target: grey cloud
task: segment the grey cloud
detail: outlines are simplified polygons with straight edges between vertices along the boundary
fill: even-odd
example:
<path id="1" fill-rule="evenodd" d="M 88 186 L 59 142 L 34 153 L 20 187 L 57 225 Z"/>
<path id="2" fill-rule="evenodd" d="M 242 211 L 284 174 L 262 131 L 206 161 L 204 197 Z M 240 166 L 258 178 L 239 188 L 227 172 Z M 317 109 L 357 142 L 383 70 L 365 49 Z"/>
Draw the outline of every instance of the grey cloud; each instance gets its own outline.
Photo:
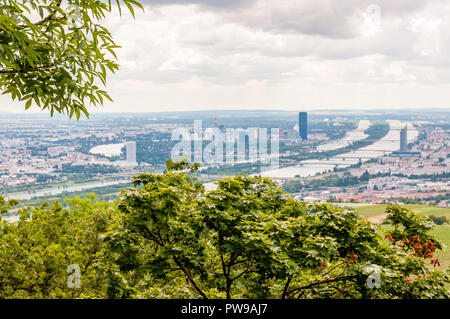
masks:
<path id="1" fill-rule="evenodd" d="M 324 80 L 329 78 L 360 82 L 422 81 L 426 79 L 445 78 L 446 72 L 434 73 L 435 69 L 450 63 L 447 54 L 450 44 L 450 38 L 441 32 L 435 34 L 441 53 L 420 54 L 423 48 L 427 49 L 427 42 L 421 43 L 418 39 L 428 40 L 429 36 L 418 27 L 419 31 L 411 29 L 411 20 L 416 12 L 427 21 L 435 17 L 450 17 L 450 6 L 443 10 L 437 5 L 427 11 L 419 1 L 411 0 L 402 8 L 387 1 L 378 1 L 383 16 L 382 27 L 379 32 L 369 36 L 359 34 L 358 25 L 365 22 L 358 18 L 367 8 L 371 1 L 356 1 L 346 0 L 338 1 L 319 0 L 313 1 L 283 0 L 270 1 L 258 0 L 252 8 L 235 7 L 231 10 L 206 10 L 201 6 L 185 8 L 169 7 L 157 14 L 149 10 L 144 26 L 149 31 L 144 33 L 133 33 L 135 47 L 127 49 L 124 61 L 135 61 L 139 67 L 124 67 L 120 77 L 151 81 L 155 83 L 181 83 L 195 77 L 211 83 L 234 84 L 244 83 L 251 80 L 274 82 L 305 78 Z M 131 32 L 125 32 L 122 39 L 129 39 Z M 440 26 L 439 30 L 448 29 L 444 18 L 445 26 Z M 179 0 L 170 2 L 187 3 Z M 291 5 L 284 7 L 283 2 Z"/>
<path id="2" fill-rule="evenodd" d="M 229 8 L 246 6 L 250 5 L 257 0 L 141 0 L 140 2 L 144 4 L 159 5 L 188 5 L 193 4 L 202 5 L 207 7 L 218 8 Z"/>
<path id="3" fill-rule="evenodd" d="M 404 15 L 421 9 L 430 3 L 446 1 L 444 0 L 323 0 L 141 0 L 145 4 L 162 6 L 175 4 L 182 5 L 196 4 L 200 5 L 206 10 L 221 10 L 225 21 L 246 25 L 257 29 L 261 29 L 276 33 L 292 33 L 322 36 L 326 38 L 345 39 L 353 38 L 359 36 L 357 24 L 362 21 L 355 21 L 355 15 L 366 13 L 377 14 L 368 10 L 379 7 L 381 18 Z"/>
<path id="4" fill-rule="evenodd" d="M 441 2 L 445 0 L 338 0 L 306 0 L 302 1 L 294 0 L 259 0 L 255 5 L 249 8 L 240 8 L 228 13 L 228 17 L 235 22 L 244 24 L 259 29 L 267 30 L 271 32 L 316 35 L 326 38 L 346 39 L 356 37 L 360 34 L 358 28 L 362 23 L 363 15 L 372 15 L 381 21 L 386 18 L 399 17 L 423 9 L 427 4 Z M 257 13 L 262 10 L 267 10 L 266 14 Z"/>

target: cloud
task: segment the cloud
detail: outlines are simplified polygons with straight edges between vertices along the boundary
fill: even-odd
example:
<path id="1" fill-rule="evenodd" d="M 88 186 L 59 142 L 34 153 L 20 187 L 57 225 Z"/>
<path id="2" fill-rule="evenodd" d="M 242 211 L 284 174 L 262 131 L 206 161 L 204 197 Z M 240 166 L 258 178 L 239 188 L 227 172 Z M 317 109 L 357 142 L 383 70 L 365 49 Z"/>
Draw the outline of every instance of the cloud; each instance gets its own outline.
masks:
<path id="1" fill-rule="evenodd" d="M 359 35 L 359 27 L 362 23 L 361 19 L 365 16 L 378 18 L 382 15 L 388 17 L 407 15 L 420 10 L 430 4 L 445 2 L 445 0 L 341 0 L 258 0 L 144 0 L 143 3 L 155 6 L 188 5 L 196 5 L 201 6 L 203 10 L 208 10 L 221 14 L 223 19 L 255 28 L 267 30 L 271 32 L 290 33 L 317 35 L 327 38 L 352 38 Z"/>
<path id="2" fill-rule="evenodd" d="M 378 19 L 366 16 L 378 13 L 369 5 L 351 7 L 352 1 L 344 1 L 337 7 L 327 0 L 307 1 L 279 0 L 275 1 L 259 0 L 250 8 L 239 7 L 225 12 L 212 10 L 197 6 L 175 5 L 162 5 L 157 8 L 150 7 L 135 21 L 131 19 L 124 21 L 117 18 L 110 22 L 117 40 L 124 47 L 120 52 L 120 60 L 123 66 L 120 77 L 146 80 L 163 83 L 182 82 L 196 77 L 208 82 L 239 85 L 247 81 L 288 81 L 296 77 L 308 77 L 315 81 L 323 81 L 324 74 L 318 71 L 326 68 L 329 76 L 340 73 L 339 79 L 380 82 L 383 74 L 388 82 L 397 79 L 421 81 L 420 70 L 426 68 L 429 75 L 435 57 L 443 63 L 448 61 L 443 50 L 450 42 L 442 29 L 446 24 L 440 15 L 450 14 L 450 7 L 439 1 L 433 2 L 444 7 L 432 6 L 426 10 L 421 1 L 410 1 L 403 11 L 399 10 L 400 6 L 381 1 Z M 402 65 L 402 71 L 411 74 L 403 76 L 393 76 L 398 73 L 380 72 L 387 65 Z M 342 76 L 346 69 L 351 69 L 356 63 L 356 71 Z M 372 60 L 369 70 L 364 61 Z M 384 16 L 384 9 L 390 14 Z"/>
<path id="3" fill-rule="evenodd" d="M 450 98 L 450 25 L 450 2 L 446 0 L 257 0 L 248 1 L 226 0 L 144 0 L 145 12 L 136 12 L 136 20 L 128 14 L 110 16 L 105 22 L 118 44 L 122 46 L 118 53 L 121 69 L 112 79 L 109 90 L 118 103 L 107 107 L 120 109 L 124 107 L 139 110 L 159 110 L 161 106 L 168 109 L 187 107 L 242 107 L 279 105 L 294 108 L 298 106 L 322 106 L 357 107 L 361 105 L 377 107 L 404 107 L 415 103 L 419 106 L 446 106 Z"/>
<path id="4" fill-rule="evenodd" d="M 243 7 L 252 5 L 256 0 L 142 0 L 141 3 L 144 4 L 165 6 L 172 5 L 200 5 L 213 8 L 228 8 Z"/>

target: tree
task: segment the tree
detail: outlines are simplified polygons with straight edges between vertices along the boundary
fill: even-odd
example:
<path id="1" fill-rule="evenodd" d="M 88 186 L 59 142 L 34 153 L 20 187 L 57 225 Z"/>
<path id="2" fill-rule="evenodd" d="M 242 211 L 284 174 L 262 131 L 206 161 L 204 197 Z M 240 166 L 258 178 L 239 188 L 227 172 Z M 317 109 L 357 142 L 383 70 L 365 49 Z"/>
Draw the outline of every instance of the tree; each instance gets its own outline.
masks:
<path id="1" fill-rule="evenodd" d="M 45 110 L 49 111 L 52 116 L 55 112 L 67 114 L 71 118 L 75 114 L 78 120 L 82 113 L 89 116 L 86 104 L 89 103 L 94 106 L 103 104 L 105 98 L 111 100 L 107 92 L 101 89 L 99 85 L 106 85 L 107 71 L 114 72 L 118 69 L 118 64 L 112 59 L 116 58 L 115 49 L 119 47 L 114 41 L 109 31 L 99 23 L 107 14 L 111 13 L 114 7 L 109 0 L 105 2 L 94 0 L 69 0 L 65 3 L 61 0 L 0 0 L 0 90 L 20 101 L 25 101 L 25 109 L 29 108 L 33 103 Z M 133 5 L 143 9 L 142 5 L 135 0 L 114 0 L 120 12 L 121 4 L 125 4 L 134 17 Z"/>
<path id="2" fill-rule="evenodd" d="M 20 218 L 16 223 L 0 220 L 0 298 L 101 298 L 105 296 L 108 279 L 108 274 L 111 270 L 105 256 L 103 237 L 116 220 L 118 215 L 114 204 L 103 202 L 99 203 L 92 197 L 87 199 L 76 198 L 72 200 L 66 200 L 70 208 L 66 209 L 56 202 L 51 205 L 47 204 L 34 208 L 24 208 L 19 211 Z M 67 284 L 70 275 L 75 272 L 79 270 L 80 282 L 79 288 Z M 0 212 L 6 213 L 7 206 L 12 207 L 18 202 L 7 202 L 0 196 Z"/>
<path id="3" fill-rule="evenodd" d="M 270 179 L 258 177 L 238 176 L 218 181 L 216 190 L 205 192 L 203 187 L 192 175 L 196 168 L 185 162 L 176 164 L 169 162 L 163 174 L 140 174 L 133 179 L 136 188 L 124 190 L 118 207 L 123 214 L 119 227 L 111 232 L 107 240 L 112 252 L 111 259 L 118 267 L 116 274 L 111 279 L 108 290 L 110 298 L 139 297 L 166 298 L 182 297 L 207 298 L 449 298 L 449 293 L 445 286 L 449 279 L 448 273 L 429 269 L 426 260 L 430 255 L 407 249 L 398 243 L 398 238 L 406 234 L 407 237 L 418 236 L 426 242 L 429 251 L 441 248 L 439 241 L 431 235 L 428 220 L 395 206 L 388 206 L 387 214 L 395 229 L 406 233 L 393 232 L 392 240 L 381 238 L 379 226 L 357 216 L 356 212 L 333 208 L 327 204 L 309 204 L 286 197 Z M 378 274 L 382 283 L 379 289 L 370 289 L 367 284 L 368 276 Z"/>
<path id="4" fill-rule="evenodd" d="M 21 209 L 19 222 L 0 221 L 0 298 L 286 298 L 449 298 L 448 284 L 450 277 L 448 272 L 434 269 L 440 263 L 433 254 L 443 246 L 432 234 L 433 221 L 396 204 L 388 206 L 386 212 L 389 223 L 389 234 L 352 211 L 334 208 L 328 204 L 311 204 L 294 200 L 282 193 L 270 179 L 243 175 L 218 181 L 216 190 L 208 191 L 193 176 L 199 165 L 191 165 L 185 161 L 178 162 L 168 161 L 166 171 L 160 174 L 140 174 L 133 178 L 134 187 L 122 191 L 122 198 L 115 203 L 97 202 L 95 198 L 66 200 L 68 209 L 57 203 Z M 68 286 L 70 272 L 76 269 L 80 276 L 80 289 Z M 7 201 L 0 197 L 0 214 L 6 214 L 18 201 Z"/>

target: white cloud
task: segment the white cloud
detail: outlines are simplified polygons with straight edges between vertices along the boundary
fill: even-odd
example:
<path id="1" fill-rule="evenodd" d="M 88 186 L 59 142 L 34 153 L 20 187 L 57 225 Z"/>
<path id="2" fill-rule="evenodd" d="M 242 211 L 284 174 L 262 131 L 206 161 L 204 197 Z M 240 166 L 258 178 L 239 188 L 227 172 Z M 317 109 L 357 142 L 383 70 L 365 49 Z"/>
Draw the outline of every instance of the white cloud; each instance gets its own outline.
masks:
<path id="1" fill-rule="evenodd" d="M 109 17 L 105 22 L 112 31 L 117 43 L 123 46 L 119 51 L 120 72 L 112 78 L 108 89 L 117 102 L 106 106 L 101 111 L 146 111 L 194 109 L 216 107 L 251 108 L 341 107 L 437 107 L 448 106 L 450 87 L 450 32 L 450 2 L 443 0 L 264 0 L 245 1 L 190 0 L 145 0 L 145 13 L 138 12 L 135 20 L 128 15 Z M 0 99 L 0 105 L 5 105 L 4 99 Z"/>

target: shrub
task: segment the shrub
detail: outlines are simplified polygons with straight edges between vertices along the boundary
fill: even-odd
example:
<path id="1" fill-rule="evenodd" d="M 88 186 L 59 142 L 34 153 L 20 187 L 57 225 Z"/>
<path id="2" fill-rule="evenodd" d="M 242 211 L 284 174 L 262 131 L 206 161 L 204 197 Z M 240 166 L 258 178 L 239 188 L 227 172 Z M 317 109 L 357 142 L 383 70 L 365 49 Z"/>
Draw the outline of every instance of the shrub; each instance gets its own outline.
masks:
<path id="1" fill-rule="evenodd" d="M 436 217 L 438 216 L 430 215 L 429 218 L 431 218 L 436 225 L 442 225 L 448 222 L 447 218 L 444 216 Z"/>

